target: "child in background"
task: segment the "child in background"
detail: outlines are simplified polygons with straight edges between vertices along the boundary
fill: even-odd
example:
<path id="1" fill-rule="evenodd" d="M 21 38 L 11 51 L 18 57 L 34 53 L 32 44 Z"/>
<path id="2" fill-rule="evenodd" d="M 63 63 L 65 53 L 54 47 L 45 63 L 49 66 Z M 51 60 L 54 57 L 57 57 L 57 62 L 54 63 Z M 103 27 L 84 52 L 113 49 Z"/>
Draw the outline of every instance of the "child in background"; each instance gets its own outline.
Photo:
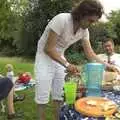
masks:
<path id="1" fill-rule="evenodd" d="M 13 69 L 14 69 L 12 64 L 7 64 L 5 67 L 7 71 L 6 74 L 6 75 L 13 83 L 14 85 L 15 83 L 14 77 L 14 73 Z M 19 101 L 23 101 L 25 97 L 25 95 L 17 95 L 14 90 L 14 89 L 13 87 L 14 95 L 14 102 Z"/>
<path id="2" fill-rule="evenodd" d="M 13 65 L 11 64 L 7 64 L 5 67 L 7 70 L 6 76 L 14 83 L 14 80 L 13 82 L 14 78 Z"/>

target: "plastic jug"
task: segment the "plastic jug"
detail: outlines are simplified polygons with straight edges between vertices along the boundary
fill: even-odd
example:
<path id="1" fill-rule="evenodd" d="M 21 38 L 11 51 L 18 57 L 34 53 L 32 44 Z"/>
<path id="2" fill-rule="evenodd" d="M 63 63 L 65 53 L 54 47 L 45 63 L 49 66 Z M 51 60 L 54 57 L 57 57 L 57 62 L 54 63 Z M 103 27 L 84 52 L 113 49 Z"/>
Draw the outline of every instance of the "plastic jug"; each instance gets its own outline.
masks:
<path id="1" fill-rule="evenodd" d="M 85 73 L 86 87 L 87 91 L 86 89 L 86 96 L 101 96 L 101 89 L 103 77 L 104 69 L 104 65 L 99 63 L 87 63 L 85 66 Z"/>

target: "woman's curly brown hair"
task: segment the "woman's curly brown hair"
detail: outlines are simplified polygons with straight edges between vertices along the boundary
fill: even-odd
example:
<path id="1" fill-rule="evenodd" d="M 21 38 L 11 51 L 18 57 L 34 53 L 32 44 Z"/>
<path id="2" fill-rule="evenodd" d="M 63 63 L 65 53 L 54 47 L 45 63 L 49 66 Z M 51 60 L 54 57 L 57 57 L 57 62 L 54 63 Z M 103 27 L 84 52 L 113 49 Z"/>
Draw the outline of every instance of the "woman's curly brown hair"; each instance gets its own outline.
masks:
<path id="1" fill-rule="evenodd" d="M 95 15 L 99 17 L 100 19 L 103 13 L 103 7 L 99 1 L 97 0 L 82 0 L 79 5 L 75 8 L 73 10 L 71 13 L 73 17 L 73 20 L 78 21 L 79 21 L 85 17 L 86 16 L 91 16 Z"/>

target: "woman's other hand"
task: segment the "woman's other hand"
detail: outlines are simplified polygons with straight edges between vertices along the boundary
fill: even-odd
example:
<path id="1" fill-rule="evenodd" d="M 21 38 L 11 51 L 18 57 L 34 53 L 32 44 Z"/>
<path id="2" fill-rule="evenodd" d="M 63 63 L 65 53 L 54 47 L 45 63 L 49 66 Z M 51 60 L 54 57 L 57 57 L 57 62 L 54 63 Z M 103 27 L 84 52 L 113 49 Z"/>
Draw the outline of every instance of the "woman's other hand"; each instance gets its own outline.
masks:
<path id="1" fill-rule="evenodd" d="M 107 71 L 118 72 L 116 73 L 120 74 L 120 70 L 114 65 L 110 64 L 108 65 L 107 65 L 106 69 Z"/>

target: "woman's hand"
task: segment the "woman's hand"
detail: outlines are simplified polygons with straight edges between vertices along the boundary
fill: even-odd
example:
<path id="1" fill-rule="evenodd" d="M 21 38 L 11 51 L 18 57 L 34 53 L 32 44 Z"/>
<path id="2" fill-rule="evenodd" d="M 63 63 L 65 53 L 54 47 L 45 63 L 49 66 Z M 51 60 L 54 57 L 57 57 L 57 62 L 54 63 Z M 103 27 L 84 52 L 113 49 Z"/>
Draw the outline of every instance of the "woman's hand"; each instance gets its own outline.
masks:
<path id="1" fill-rule="evenodd" d="M 67 72 L 69 72 L 74 75 L 79 75 L 80 73 L 80 72 L 77 67 L 78 66 L 72 65 L 74 64 L 69 64 L 66 69 Z"/>

